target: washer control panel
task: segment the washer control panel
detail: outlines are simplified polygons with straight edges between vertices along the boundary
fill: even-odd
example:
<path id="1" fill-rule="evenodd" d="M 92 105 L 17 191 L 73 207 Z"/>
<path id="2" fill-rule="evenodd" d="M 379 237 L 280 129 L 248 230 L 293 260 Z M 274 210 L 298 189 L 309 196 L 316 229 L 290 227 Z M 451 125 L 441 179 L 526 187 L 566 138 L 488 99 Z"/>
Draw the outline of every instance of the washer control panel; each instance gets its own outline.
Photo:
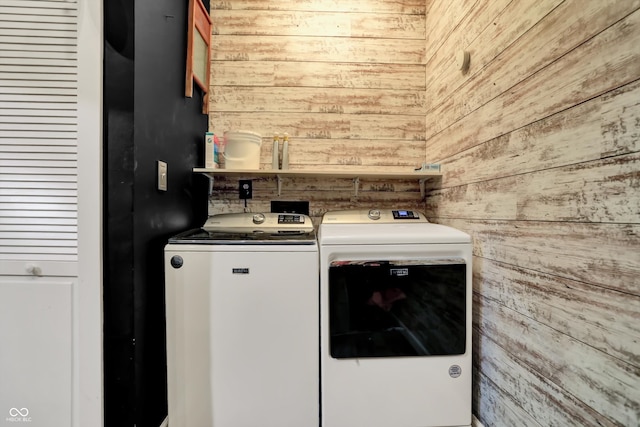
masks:
<path id="1" fill-rule="evenodd" d="M 242 233 L 259 231 L 268 233 L 296 231 L 297 232 L 309 232 L 315 230 L 310 217 L 302 214 L 276 213 L 265 212 L 263 213 L 240 213 L 218 214 L 209 217 L 202 228 L 207 231 L 212 232 L 221 232 L 221 231 Z"/>
<path id="2" fill-rule="evenodd" d="M 305 222 L 305 215 L 297 214 L 278 214 L 278 224 L 304 224 Z"/>

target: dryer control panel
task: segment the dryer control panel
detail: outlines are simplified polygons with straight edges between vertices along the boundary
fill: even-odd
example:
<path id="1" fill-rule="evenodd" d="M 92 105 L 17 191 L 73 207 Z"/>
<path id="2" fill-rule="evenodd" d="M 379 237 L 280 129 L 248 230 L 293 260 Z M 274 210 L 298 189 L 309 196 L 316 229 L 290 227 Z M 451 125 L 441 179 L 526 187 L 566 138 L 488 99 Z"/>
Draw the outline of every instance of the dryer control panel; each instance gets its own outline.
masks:
<path id="1" fill-rule="evenodd" d="M 407 219 L 410 220 L 419 219 L 420 217 L 418 213 L 413 211 L 407 210 L 392 210 L 393 218 L 397 220 Z"/>
<path id="2" fill-rule="evenodd" d="M 369 209 L 369 210 L 330 211 L 324 214 L 322 224 L 358 224 L 387 223 L 409 222 L 426 223 L 428 221 L 422 213 L 412 210 Z"/>

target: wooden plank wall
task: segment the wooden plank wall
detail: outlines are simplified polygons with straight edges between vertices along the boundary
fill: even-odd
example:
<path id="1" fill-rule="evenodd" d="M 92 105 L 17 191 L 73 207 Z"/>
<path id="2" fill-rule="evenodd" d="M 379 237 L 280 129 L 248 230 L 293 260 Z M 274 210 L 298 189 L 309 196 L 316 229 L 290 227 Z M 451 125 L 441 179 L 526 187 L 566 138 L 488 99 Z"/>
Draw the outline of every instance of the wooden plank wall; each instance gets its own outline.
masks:
<path id="1" fill-rule="evenodd" d="M 426 91 L 426 156 L 443 164 L 442 188 L 428 193 L 426 211 L 434 221 L 465 230 L 474 237 L 474 411 L 485 426 L 640 426 L 640 1 L 560 0 L 482 0 L 462 2 L 435 0 L 427 12 Z M 470 69 L 465 74 L 456 69 L 455 54 L 460 48 L 471 52 Z"/>
<path id="2" fill-rule="evenodd" d="M 222 135 L 224 131 L 244 129 L 262 134 L 261 169 L 271 169 L 273 133 L 290 134 L 290 169 L 410 170 L 424 162 L 426 101 L 425 82 L 425 63 L 426 5 L 424 0 L 400 0 L 380 2 L 365 0 L 279 0 L 231 0 L 210 2 L 213 23 L 211 88 L 209 102 L 210 131 Z M 417 182 L 395 181 L 362 181 L 358 197 L 354 195 L 352 182 L 347 179 L 284 179 L 281 197 L 277 196 L 275 179 L 254 179 L 254 199 L 248 202 L 251 210 L 269 210 L 269 200 L 309 200 L 312 216 L 319 217 L 326 210 L 335 209 L 401 206 L 414 209 L 423 207 Z M 217 179 L 210 200 L 209 214 L 242 210 L 237 193 L 237 180 Z"/>

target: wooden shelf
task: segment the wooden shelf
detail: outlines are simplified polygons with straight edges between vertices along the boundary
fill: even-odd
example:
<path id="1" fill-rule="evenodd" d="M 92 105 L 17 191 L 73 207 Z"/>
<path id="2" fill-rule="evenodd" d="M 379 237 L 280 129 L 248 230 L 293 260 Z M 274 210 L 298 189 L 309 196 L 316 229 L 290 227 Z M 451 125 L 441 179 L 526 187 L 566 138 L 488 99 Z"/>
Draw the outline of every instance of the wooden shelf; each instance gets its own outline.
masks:
<path id="1" fill-rule="evenodd" d="M 280 196 L 283 178 L 303 177 L 316 178 L 341 178 L 352 179 L 354 183 L 354 195 L 357 196 L 358 192 L 360 179 L 373 179 L 406 180 L 417 179 L 419 184 L 422 199 L 425 199 L 425 185 L 426 181 L 440 179 L 442 175 L 440 171 L 410 171 L 406 172 L 390 171 L 386 172 L 376 171 L 323 170 L 271 170 L 267 169 L 263 170 L 234 170 L 226 169 L 194 168 L 192 172 L 207 175 L 212 181 L 216 177 L 246 177 L 250 176 L 259 177 L 275 177 L 277 181 L 278 196 Z"/>

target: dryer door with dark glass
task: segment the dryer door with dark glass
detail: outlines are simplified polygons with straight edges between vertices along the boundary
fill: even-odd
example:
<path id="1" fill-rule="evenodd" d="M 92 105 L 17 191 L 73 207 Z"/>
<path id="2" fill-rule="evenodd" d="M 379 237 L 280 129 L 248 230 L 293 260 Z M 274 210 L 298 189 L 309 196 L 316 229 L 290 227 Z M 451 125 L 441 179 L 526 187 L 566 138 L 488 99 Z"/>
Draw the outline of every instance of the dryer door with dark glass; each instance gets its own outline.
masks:
<path id="1" fill-rule="evenodd" d="M 466 332 L 466 262 L 460 258 L 405 261 L 334 261 L 329 266 L 329 308 L 330 354 L 334 358 L 398 357 L 456 355 L 465 354 Z"/>

